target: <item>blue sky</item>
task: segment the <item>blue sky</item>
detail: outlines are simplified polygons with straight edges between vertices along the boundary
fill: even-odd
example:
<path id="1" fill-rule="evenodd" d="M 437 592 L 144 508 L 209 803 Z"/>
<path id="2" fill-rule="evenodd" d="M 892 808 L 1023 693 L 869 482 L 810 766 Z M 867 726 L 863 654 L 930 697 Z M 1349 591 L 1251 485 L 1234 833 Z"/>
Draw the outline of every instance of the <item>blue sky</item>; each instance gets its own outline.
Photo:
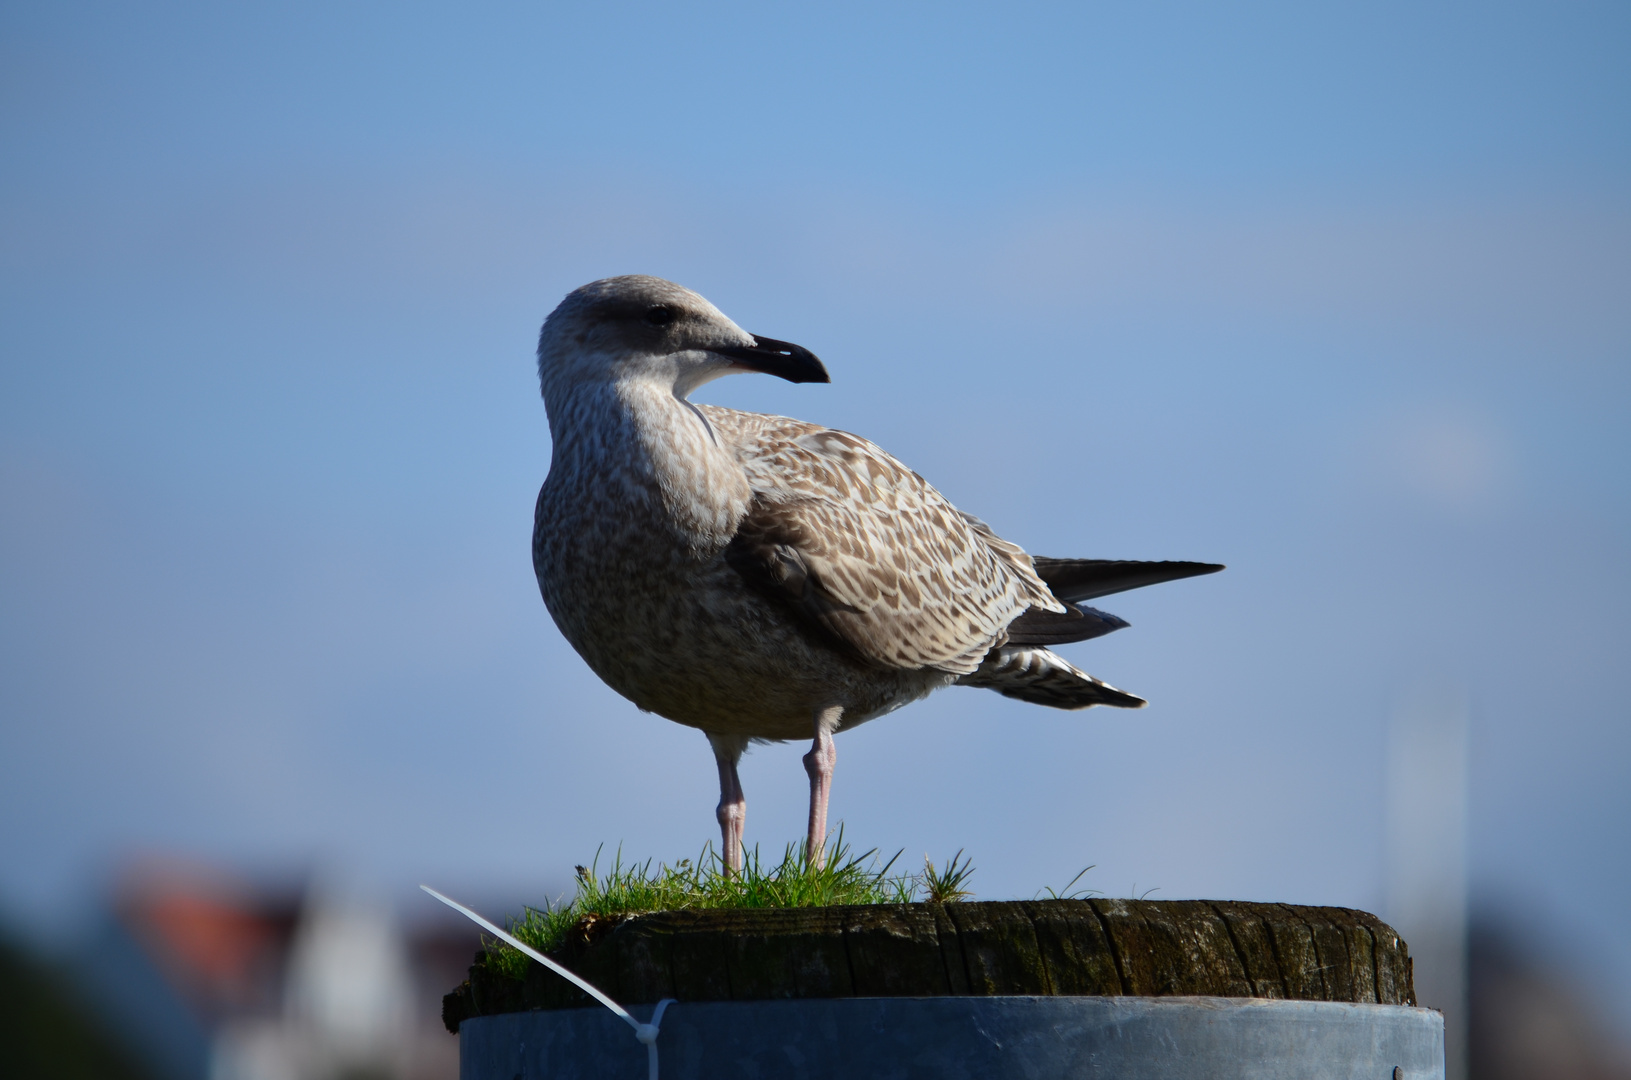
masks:
<path id="1" fill-rule="evenodd" d="M 137 851 L 178 852 L 254 870 L 341 861 L 403 898 L 419 879 L 514 906 L 559 883 L 603 841 L 644 857 L 690 855 L 713 834 L 714 772 L 701 736 L 638 712 L 599 685 L 552 629 L 527 564 L 530 510 L 550 449 L 530 364 L 537 324 L 566 290 L 607 273 L 654 272 L 697 288 L 748 329 L 808 345 L 829 363 L 829 388 L 742 377 L 709 386 L 701 399 L 826 422 L 872 437 L 1028 550 L 1051 555 L 1218 559 L 1229 572 L 1105 601 L 1134 627 L 1070 652 L 1088 671 L 1152 699 L 1143 713 L 1059 714 L 968 691 L 952 691 L 842 738 L 833 810 L 864 845 L 972 854 L 982 896 L 1028 896 L 1095 862 L 1086 884 L 1105 890 L 1381 906 L 1384 736 L 1389 717 L 1424 679 L 1465 685 L 1472 701 L 1471 862 L 1476 901 L 1555 918 L 1559 950 L 1631 1020 L 1631 935 L 1601 898 L 1631 892 L 1631 738 L 1621 674 L 1631 634 L 1631 67 L 1631 13 L 1622 5 L 885 6 L 523 5 L 9 5 L 0 13 L 0 910 L 33 928 L 62 927 L 112 866 Z M 794 746 L 757 749 L 745 764 L 749 839 L 777 848 L 800 832 L 805 778 Z"/>

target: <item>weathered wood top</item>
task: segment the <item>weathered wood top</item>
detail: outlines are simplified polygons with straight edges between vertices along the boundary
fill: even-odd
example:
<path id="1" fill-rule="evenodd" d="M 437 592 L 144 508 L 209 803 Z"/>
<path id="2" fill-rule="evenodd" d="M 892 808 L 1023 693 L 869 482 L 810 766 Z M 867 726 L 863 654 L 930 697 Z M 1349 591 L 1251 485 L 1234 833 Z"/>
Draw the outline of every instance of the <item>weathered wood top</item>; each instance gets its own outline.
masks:
<path id="1" fill-rule="evenodd" d="M 1192 995 L 1415 1004 L 1409 952 L 1395 931 L 1370 914 L 1352 909 L 1238 902 L 1091 899 L 664 912 L 614 919 L 584 919 L 552 957 L 625 1004 L 650 1003 L 668 996 L 683 1001 L 848 997 L 989 995 Z M 593 1004 L 585 994 L 537 963 L 518 981 L 476 965 L 469 980 L 444 998 L 444 1021 L 453 1032 L 465 1018 L 532 1009 L 575 1008 Z"/>

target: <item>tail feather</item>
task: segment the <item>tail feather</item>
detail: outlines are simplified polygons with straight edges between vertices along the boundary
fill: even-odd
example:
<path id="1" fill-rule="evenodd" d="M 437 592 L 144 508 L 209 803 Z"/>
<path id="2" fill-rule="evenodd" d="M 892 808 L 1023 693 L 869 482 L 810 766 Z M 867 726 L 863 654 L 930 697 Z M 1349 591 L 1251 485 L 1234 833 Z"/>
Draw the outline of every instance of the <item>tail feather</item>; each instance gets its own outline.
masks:
<path id="1" fill-rule="evenodd" d="M 990 652 L 977 670 L 959 678 L 956 684 L 991 689 L 1011 698 L 1062 709 L 1079 709 L 1100 705 L 1128 708 L 1140 708 L 1147 704 L 1145 700 L 1119 690 L 1078 669 L 1046 648 L 1004 646 Z"/>

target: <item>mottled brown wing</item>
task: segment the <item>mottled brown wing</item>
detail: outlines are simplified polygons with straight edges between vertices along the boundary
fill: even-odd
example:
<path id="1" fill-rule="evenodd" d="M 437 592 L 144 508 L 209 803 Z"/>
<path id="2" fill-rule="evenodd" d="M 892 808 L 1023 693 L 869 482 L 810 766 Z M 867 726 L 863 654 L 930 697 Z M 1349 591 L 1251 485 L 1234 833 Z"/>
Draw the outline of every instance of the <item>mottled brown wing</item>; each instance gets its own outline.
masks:
<path id="1" fill-rule="evenodd" d="M 726 558 L 747 579 L 777 596 L 870 662 L 897 668 L 934 668 L 957 674 L 973 672 L 991 648 L 1004 642 L 1008 625 L 1028 609 L 1063 610 L 1034 572 L 1022 550 L 996 537 L 984 524 L 961 514 L 923 478 L 863 438 L 790 420 L 707 408 L 707 416 L 742 463 L 755 497 Z"/>

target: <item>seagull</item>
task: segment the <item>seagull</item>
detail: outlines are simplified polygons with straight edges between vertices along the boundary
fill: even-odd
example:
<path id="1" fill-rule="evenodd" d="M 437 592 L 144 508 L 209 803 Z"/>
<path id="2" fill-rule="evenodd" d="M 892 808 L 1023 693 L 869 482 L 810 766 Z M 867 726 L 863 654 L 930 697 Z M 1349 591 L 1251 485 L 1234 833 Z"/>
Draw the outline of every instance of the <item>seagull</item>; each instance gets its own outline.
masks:
<path id="1" fill-rule="evenodd" d="M 603 682 L 640 708 L 705 733 L 717 763 L 721 795 L 717 810 L 726 872 L 741 871 L 746 806 L 737 766 L 750 742 L 812 740 L 803 761 L 811 784 L 805 860 L 822 865 L 835 755 L 834 735 L 954 684 L 987 688 L 1020 700 L 1063 709 L 1145 706 L 1146 702 L 1081 671 L 1049 647 L 1094 638 L 1129 624 L 1083 602 L 1111 593 L 1224 569 L 1210 563 L 1034 558 L 952 504 L 917 473 L 866 439 L 814 423 L 693 403 L 691 393 L 719 376 L 756 371 L 799 383 L 829 383 L 826 366 L 803 346 L 745 332 L 701 295 L 662 278 L 634 275 L 597 280 L 568 294 L 542 325 L 536 358 L 552 441 L 552 460 L 536 505 L 532 558 L 543 600 L 562 634 Z"/>

